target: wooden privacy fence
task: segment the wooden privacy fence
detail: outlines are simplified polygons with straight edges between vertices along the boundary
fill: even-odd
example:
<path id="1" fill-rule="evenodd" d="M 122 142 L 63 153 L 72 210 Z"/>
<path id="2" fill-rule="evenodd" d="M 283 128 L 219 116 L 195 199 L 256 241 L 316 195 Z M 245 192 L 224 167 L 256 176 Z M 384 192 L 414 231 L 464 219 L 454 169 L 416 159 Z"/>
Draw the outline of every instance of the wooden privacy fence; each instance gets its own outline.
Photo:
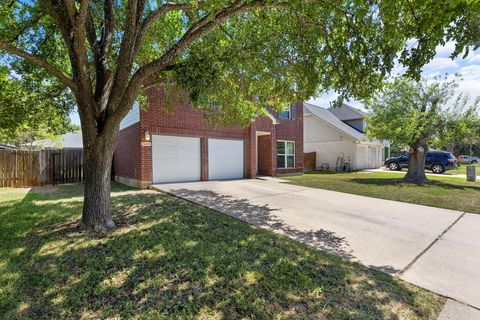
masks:
<path id="1" fill-rule="evenodd" d="M 307 171 L 312 171 L 316 169 L 316 152 L 311 152 L 309 153 L 304 153 L 304 170 Z"/>
<path id="2" fill-rule="evenodd" d="M 33 151 L 7 150 L 0 150 L 0 187 L 21 187 L 38 186 L 50 184 L 56 184 L 80 182 L 83 181 L 83 149 L 63 149 L 59 150 L 53 149 L 45 149 L 47 150 Z"/>

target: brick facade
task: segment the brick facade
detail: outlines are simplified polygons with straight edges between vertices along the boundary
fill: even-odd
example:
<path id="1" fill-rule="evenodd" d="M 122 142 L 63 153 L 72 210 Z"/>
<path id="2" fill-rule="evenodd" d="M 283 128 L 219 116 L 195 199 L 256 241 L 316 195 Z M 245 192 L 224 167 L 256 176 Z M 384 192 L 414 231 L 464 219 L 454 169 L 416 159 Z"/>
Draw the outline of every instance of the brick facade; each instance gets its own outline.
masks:
<path id="1" fill-rule="evenodd" d="M 258 174 L 272 175 L 303 172 L 303 108 L 301 103 L 295 104 L 294 120 L 280 120 L 264 116 L 259 117 L 248 128 L 215 126 L 206 122 L 204 111 L 192 108 L 185 95 L 169 96 L 169 108 L 165 107 L 166 92 L 161 86 L 147 91 L 149 109 L 140 112 L 140 122 L 130 126 L 120 131 L 115 154 L 115 174 L 118 181 L 138 187 L 145 187 L 152 183 L 152 151 L 150 146 L 141 146 L 141 142 L 146 142 L 144 134 L 147 131 L 153 134 L 188 136 L 201 138 L 201 180 L 208 180 L 208 138 L 233 139 L 243 139 L 245 146 L 245 176 L 251 178 L 257 176 L 257 149 L 258 147 Z M 287 169 L 276 168 L 276 140 L 283 140 L 294 141 L 296 147 L 295 168 Z M 257 146 L 257 138 L 259 142 Z"/>
<path id="2" fill-rule="evenodd" d="M 297 102 L 292 110 L 293 114 L 293 120 L 278 120 L 279 122 L 276 126 L 276 140 L 280 140 L 291 141 L 295 142 L 295 168 L 286 169 L 276 168 L 276 174 L 281 174 L 296 173 L 303 172 L 304 167 L 303 146 L 303 102 Z M 276 154 L 276 143 L 274 146 Z M 276 166 L 276 156 L 275 158 L 275 168 Z"/>
<path id="3" fill-rule="evenodd" d="M 123 183 L 140 188 L 148 187 L 147 183 L 142 183 L 141 176 L 142 165 L 140 157 L 141 151 L 140 140 L 141 142 L 141 136 L 140 123 L 138 122 L 130 126 L 119 131 L 113 162 L 114 164 L 115 176 L 120 178 L 118 180 Z"/>

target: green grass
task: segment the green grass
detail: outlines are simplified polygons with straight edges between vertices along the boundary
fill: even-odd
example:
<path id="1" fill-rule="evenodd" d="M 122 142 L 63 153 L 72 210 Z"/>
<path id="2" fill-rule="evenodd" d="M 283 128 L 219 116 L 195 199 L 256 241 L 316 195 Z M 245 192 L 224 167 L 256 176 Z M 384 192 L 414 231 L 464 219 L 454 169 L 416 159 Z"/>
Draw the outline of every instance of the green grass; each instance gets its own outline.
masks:
<path id="1" fill-rule="evenodd" d="M 472 213 L 480 213 L 480 183 L 466 182 L 464 179 L 458 178 L 435 176 L 428 176 L 430 183 L 423 185 L 404 183 L 402 180 L 403 175 L 398 172 L 378 172 L 338 173 L 312 172 L 300 176 L 284 177 L 293 184 L 342 192 L 372 197 L 399 201 L 430 206 L 471 212 Z"/>
<path id="2" fill-rule="evenodd" d="M 40 192 L 0 188 L 0 319 L 118 318 L 155 319 L 302 319 L 310 318 L 347 319 L 435 319 L 444 302 L 443 298 L 394 278 L 308 247 L 288 238 L 259 229 L 232 218 L 168 195 L 147 191 L 132 190 L 113 184 L 113 200 L 114 218 L 118 225 L 114 231 L 100 234 L 80 231 L 75 227 L 81 213 L 82 195 L 81 185 L 73 185 Z"/>
<path id="3" fill-rule="evenodd" d="M 457 168 L 459 169 L 454 170 L 450 170 L 445 173 L 447 174 L 466 174 L 466 166 L 471 166 L 471 164 L 462 164 Z M 476 174 L 479 175 L 480 175 L 480 164 L 474 164 L 475 167 L 476 165 Z"/>

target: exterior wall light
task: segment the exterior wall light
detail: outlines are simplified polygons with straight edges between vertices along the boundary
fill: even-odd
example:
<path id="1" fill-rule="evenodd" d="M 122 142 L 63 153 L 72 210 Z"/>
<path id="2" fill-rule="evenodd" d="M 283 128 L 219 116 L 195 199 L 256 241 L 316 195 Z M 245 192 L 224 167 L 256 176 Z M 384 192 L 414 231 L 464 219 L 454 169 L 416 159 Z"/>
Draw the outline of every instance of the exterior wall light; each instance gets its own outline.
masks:
<path id="1" fill-rule="evenodd" d="M 145 141 L 150 141 L 151 139 L 151 135 L 149 131 L 148 130 L 144 132 Z"/>

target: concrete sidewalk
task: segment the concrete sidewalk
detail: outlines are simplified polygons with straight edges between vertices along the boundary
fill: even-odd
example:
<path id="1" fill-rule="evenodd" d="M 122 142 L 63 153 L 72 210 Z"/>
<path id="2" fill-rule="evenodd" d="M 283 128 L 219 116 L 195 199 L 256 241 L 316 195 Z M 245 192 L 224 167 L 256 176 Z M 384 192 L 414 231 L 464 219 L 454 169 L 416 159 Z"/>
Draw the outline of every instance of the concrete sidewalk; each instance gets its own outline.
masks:
<path id="1" fill-rule="evenodd" d="M 480 215 L 467 214 L 463 212 L 366 197 L 331 191 L 291 185 L 274 180 L 252 180 L 214 181 L 156 185 L 151 187 L 189 200 L 258 226 L 280 233 L 317 248 L 363 264 L 370 267 L 392 275 L 474 307 L 480 309 L 480 231 Z M 466 308 L 473 313 L 477 312 L 480 320 L 480 311 Z M 450 308 L 444 312 L 452 312 Z"/>

